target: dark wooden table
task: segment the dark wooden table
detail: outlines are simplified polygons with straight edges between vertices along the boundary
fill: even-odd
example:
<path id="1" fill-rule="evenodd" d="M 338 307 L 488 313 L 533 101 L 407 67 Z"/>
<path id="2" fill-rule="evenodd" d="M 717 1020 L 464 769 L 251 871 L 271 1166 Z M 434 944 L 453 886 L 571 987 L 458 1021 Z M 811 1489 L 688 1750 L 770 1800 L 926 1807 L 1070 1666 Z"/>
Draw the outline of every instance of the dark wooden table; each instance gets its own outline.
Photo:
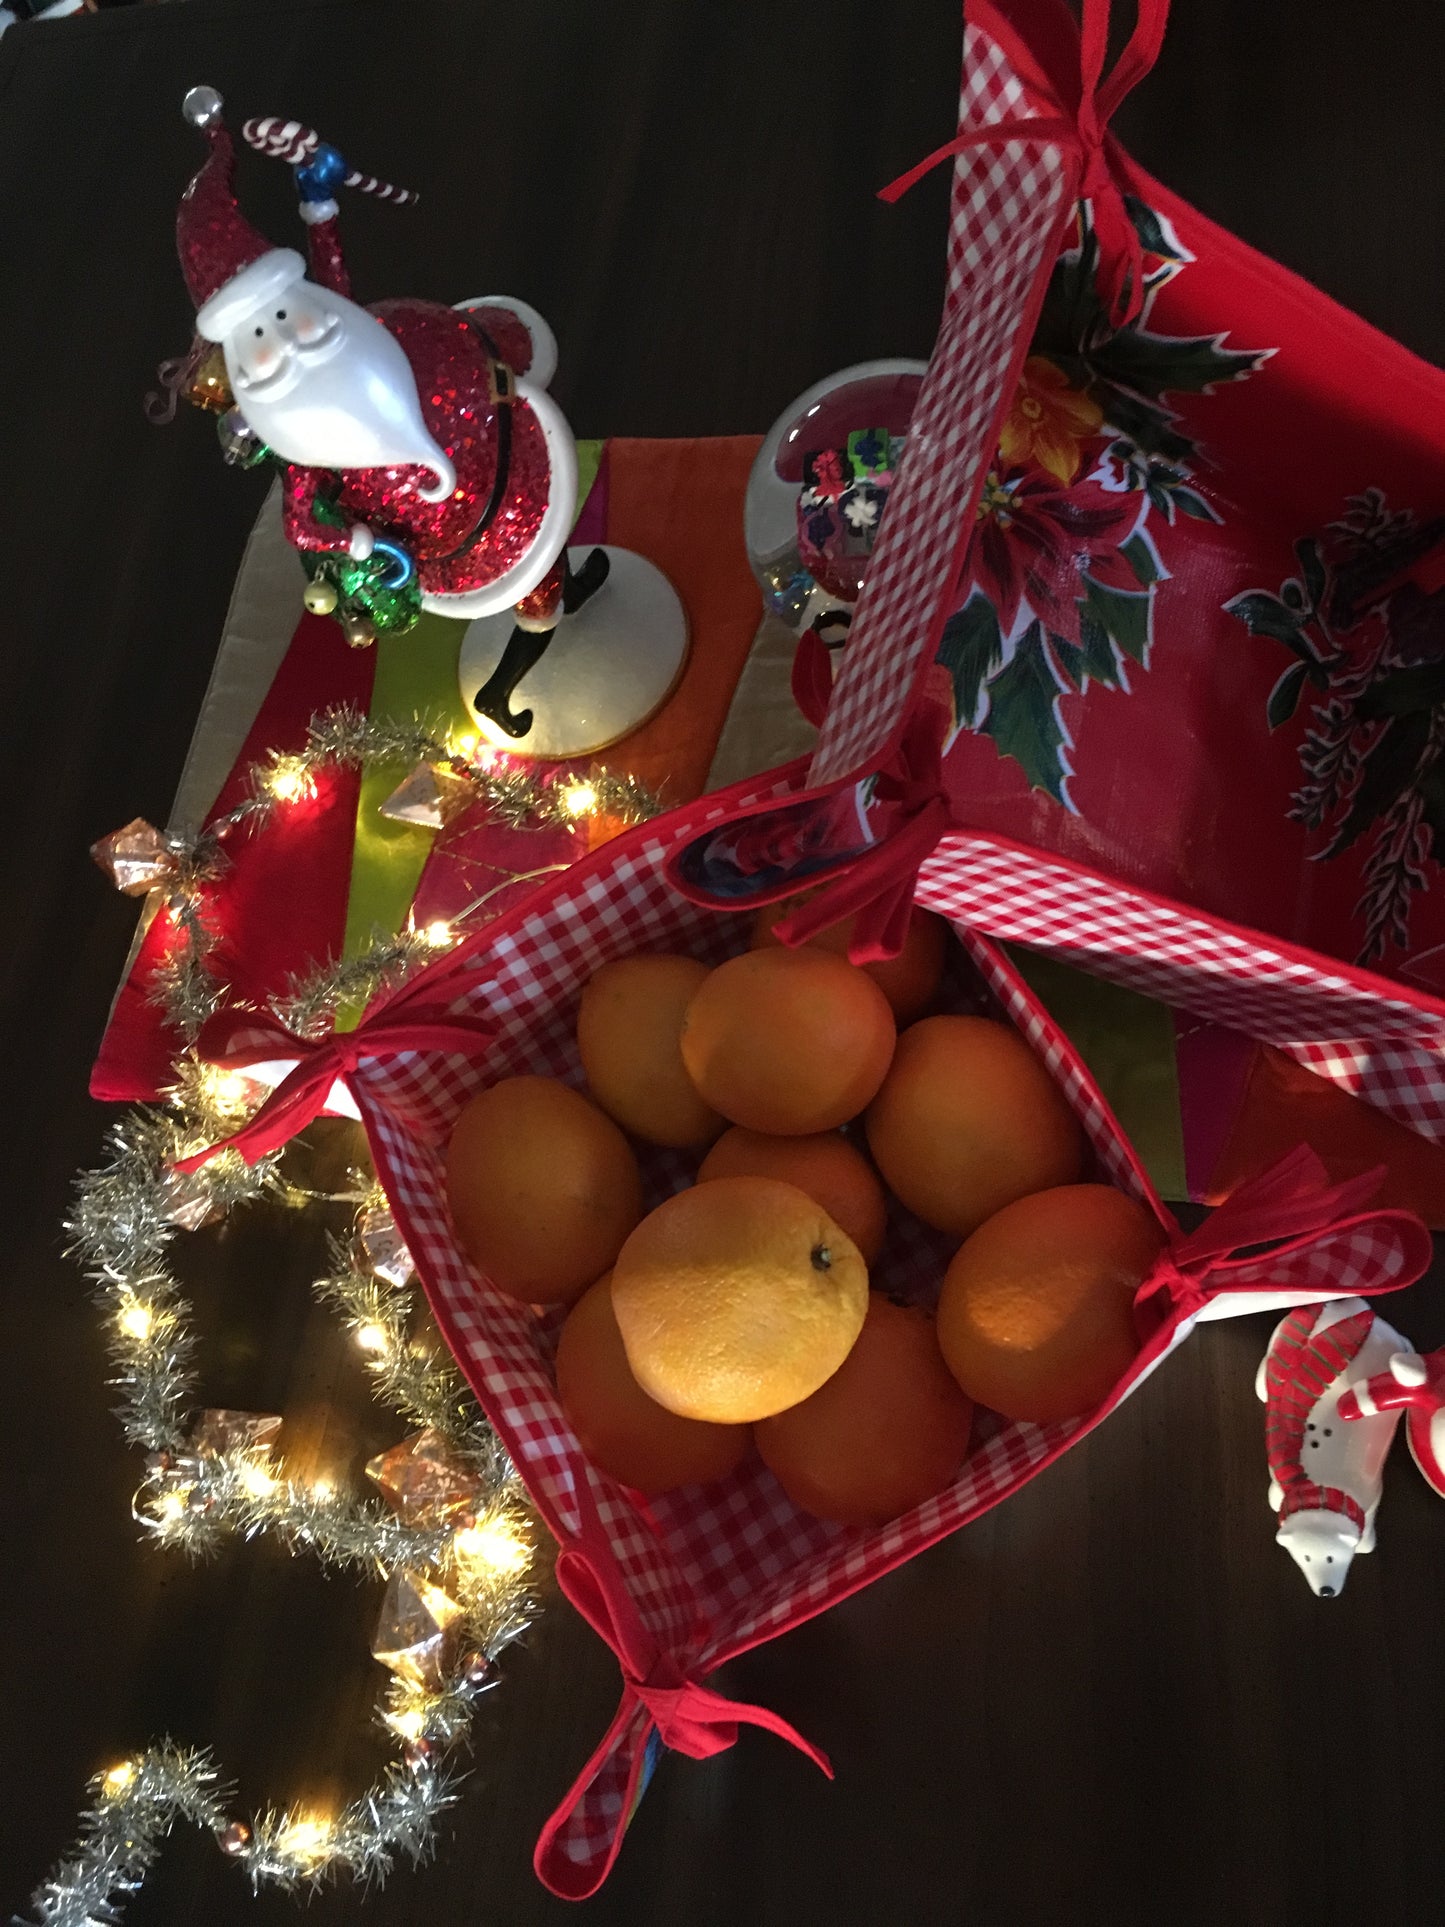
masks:
<path id="1" fill-rule="evenodd" d="M 17 1905 L 70 1839 L 85 1776 L 161 1731 L 215 1747 L 251 1805 L 361 1787 L 383 1755 L 367 1720 L 380 1677 L 365 1650 L 377 1592 L 253 1546 L 196 1571 L 137 1542 L 127 1508 L 137 1469 L 114 1433 L 96 1324 L 58 1234 L 71 1171 L 97 1158 L 105 1118 L 84 1083 L 135 916 L 88 865 L 87 844 L 136 812 L 164 821 L 260 485 L 222 467 L 195 417 L 157 432 L 139 410 L 155 363 L 189 336 L 170 225 L 198 146 L 177 112 L 186 86 L 211 81 L 244 113 L 278 111 L 314 122 L 366 165 L 425 191 L 415 213 L 349 206 L 347 240 L 361 298 L 516 289 L 553 319 L 563 350 L 557 393 L 581 434 L 757 431 L 809 380 L 854 358 L 929 350 L 941 282 L 942 171 L 892 211 L 870 193 L 950 131 L 959 24 L 949 0 L 634 0 L 627 7 L 540 0 L 195 0 L 14 29 L 0 44 L 0 727 L 4 734 L 4 1042 L 11 1110 L 0 1202 L 3 1293 L 0 1905 Z M 1200 1334 L 1092 1440 L 992 1515 L 828 1616 L 726 1670 L 726 1690 L 776 1706 L 833 1754 L 835 1786 L 771 1738 L 750 1733 L 717 1761 L 665 1761 L 591 1919 L 619 1923 L 953 1923 L 1438 1921 L 1445 1868 L 1445 1513 L 1396 1448 L 1376 1556 L 1360 1563 L 1339 1603 L 1316 1602 L 1272 1539 L 1254 1371 L 1269 1325 L 1255 1319 Z M 1445 174 L 1439 146 L 1445 17 L 1433 0 L 1361 9 L 1338 0 L 1179 0 L 1164 59 L 1122 123 L 1134 151 L 1201 206 L 1429 355 L 1445 352 Z M 479 1716 L 474 1771 L 437 1865 L 366 1903 L 371 1923 L 558 1922 L 566 1914 L 529 1872 L 534 1835 L 599 1734 L 616 1698 L 614 1661 L 555 1599 Z M 307 1291 L 324 1238 L 259 1214 L 187 1242 L 209 1402 L 330 1416 L 336 1451 L 394 1436 Z M 289 1902 L 252 1899 L 207 1838 L 177 1835 L 131 1923 L 290 1921 Z M 255 162 L 244 175 L 247 211 L 281 240 L 296 232 L 284 172 Z M 1445 1341 L 1439 1281 L 1415 1289 L 1398 1315 L 1420 1345 Z M 343 1891 L 313 1905 L 313 1922 L 358 1918 L 359 1897 Z"/>

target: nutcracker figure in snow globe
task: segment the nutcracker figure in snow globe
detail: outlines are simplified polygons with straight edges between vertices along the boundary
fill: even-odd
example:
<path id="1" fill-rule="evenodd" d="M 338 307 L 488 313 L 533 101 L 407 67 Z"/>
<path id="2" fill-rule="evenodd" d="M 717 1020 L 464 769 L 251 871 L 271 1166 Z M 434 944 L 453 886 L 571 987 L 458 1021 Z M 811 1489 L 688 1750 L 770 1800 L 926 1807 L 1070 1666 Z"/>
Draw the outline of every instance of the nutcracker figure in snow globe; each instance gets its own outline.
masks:
<path id="1" fill-rule="evenodd" d="M 413 298 L 355 303 L 338 234 L 338 192 L 350 189 L 403 205 L 416 197 L 356 171 L 310 129 L 268 117 L 245 122 L 243 136 L 252 147 L 293 166 L 309 255 L 271 245 L 240 211 L 233 189 L 235 153 L 215 89 L 196 87 L 185 97 L 185 117 L 206 135 L 210 152 L 183 195 L 176 224 L 179 256 L 196 312 L 197 345 L 172 384 L 215 411 L 227 459 L 279 468 L 285 534 L 306 565 L 306 607 L 336 617 L 356 645 L 410 629 L 424 612 L 457 621 L 460 688 L 487 737 L 515 752 L 551 757 L 588 753 L 620 738 L 660 705 L 678 678 L 688 646 L 685 615 L 668 581 L 641 556 L 605 547 L 568 551 L 579 474 L 573 433 L 546 387 L 556 366 L 556 341 L 541 315 L 520 299 L 487 296 L 450 306 Z"/>

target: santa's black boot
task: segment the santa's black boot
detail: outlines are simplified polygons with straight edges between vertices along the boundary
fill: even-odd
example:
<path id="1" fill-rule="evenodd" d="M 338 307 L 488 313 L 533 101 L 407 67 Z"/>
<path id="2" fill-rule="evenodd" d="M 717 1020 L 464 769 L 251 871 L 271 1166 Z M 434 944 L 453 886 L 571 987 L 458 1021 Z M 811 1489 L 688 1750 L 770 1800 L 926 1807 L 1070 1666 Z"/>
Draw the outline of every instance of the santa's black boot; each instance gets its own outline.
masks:
<path id="1" fill-rule="evenodd" d="M 604 549 L 597 547 L 592 549 L 579 570 L 574 575 L 569 562 L 566 567 L 563 588 L 562 608 L 565 615 L 574 614 L 583 607 L 607 580 L 610 570 L 610 560 Z"/>

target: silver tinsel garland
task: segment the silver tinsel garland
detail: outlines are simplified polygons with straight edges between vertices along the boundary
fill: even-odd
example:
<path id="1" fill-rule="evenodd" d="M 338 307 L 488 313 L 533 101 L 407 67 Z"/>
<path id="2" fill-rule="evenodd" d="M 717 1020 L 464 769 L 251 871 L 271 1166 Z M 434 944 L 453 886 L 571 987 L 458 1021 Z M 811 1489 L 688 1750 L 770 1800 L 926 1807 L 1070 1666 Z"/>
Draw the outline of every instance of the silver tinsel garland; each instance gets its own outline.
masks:
<path id="1" fill-rule="evenodd" d="M 398 1507 L 293 1479 L 272 1459 L 273 1417 L 197 1409 L 199 1388 L 190 1310 L 164 1256 L 178 1230 L 197 1228 L 262 1195 L 301 1205 L 310 1197 L 284 1179 L 278 1152 L 251 1166 L 223 1149 L 189 1176 L 174 1163 L 234 1132 L 264 1096 L 245 1077 L 199 1059 L 196 1038 L 230 993 L 216 970 L 208 887 L 229 862 L 228 841 L 242 825 L 260 830 L 275 811 L 311 798 L 323 770 L 423 764 L 434 796 L 446 785 L 508 827 L 574 826 L 599 815 L 626 827 L 656 815 L 660 801 L 635 779 L 601 768 L 571 776 L 543 775 L 479 750 L 475 736 L 453 743 L 443 723 L 370 719 L 349 705 L 314 715 L 301 753 L 274 752 L 251 767 L 241 804 L 198 832 L 157 832 L 137 821 L 96 849 L 123 889 L 151 887 L 173 933 L 149 992 L 184 1041 L 167 1109 L 136 1109 L 109 1132 L 107 1163 L 79 1178 L 66 1229 L 105 1319 L 124 1435 L 148 1453 L 135 1518 L 165 1543 L 202 1554 L 227 1534 L 274 1533 L 291 1548 L 388 1577 L 389 1591 L 373 1650 L 393 1670 L 378 1718 L 402 1746 L 402 1759 L 338 1815 L 268 1810 L 248 1823 L 228 1819 L 211 1757 L 162 1741 L 96 1777 L 75 1848 L 33 1898 L 42 1927 L 113 1927 L 177 1818 L 208 1828 L 253 1881 L 291 1891 L 341 1875 L 379 1882 L 401 1857 L 419 1861 L 432 1851 L 437 1817 L 457 1796 L 442 1757 L 466 1738 L 475 1698 L 493 1684 L 495 1655 L 524 1632 L 532 1616 L 530 1523 L 521 1482 L 442 1346 L 415 1336 L 410 1264 L 378 1190 L 361 1196 L 354 1240 L 336 1242 L 317 1296 L 338 1310 L 366 1358 L 379 1396 L 420 1430 L 370 1469 Z M 449 923 L 378 937 L 362 955 L 307 971 L 270 1002 L 272 1014 L 297 1036 L 317 1040 L 334 1027 L 339 1012 L 395 990 L 465 934 L 459 926 L 502 890 L 530 879 L 506 876 Z M 425 1478 L 451 1482 L 445 1504 L 426 1497 Z M 421 1463 L 421 1484 L 409 1487 L 408 1461 Z"/>
<path id="2" fill-rule="evenodd" d="M 430 764 L 470 791 L 477 805 L 509 828 L 572 826 L 597 815 L 629 827 L 657 815 L 661 801 L 648 787 L 629 776 L 603 768 L 570 777 L 538 776 L 526 765 L 478 752 L 476 738 L 454 745 L 441 721 L 370 719 L 353 705 L 336 705 L 311 717 L 304 749 L 294 753 L 274 751 L 250 767 L 244 801 L 198 833 L 167 833 L 172 872 L 163 888 L 164 912 L 173 922 L 177 940 L 156 967 L 148 995 L 190 1044 L 228 994 L 210 961 L 218 940 L 206 916 L 206 886 L 227 863 L 226 841 L 242 823 L 260 827 L 275 810 L 314 795 L 317 776 L 328 768 L 368 769 L 391 764 Z M 341 1003 L 362 1003 L 399 983 L 437 953 L 437 942 L 413 931 L 379 940 L 365 956 L 322 967 L 291 987 L 272 1007 L 288 1026 L 324 1024 Z"/>
<path id="3" fill-rule="evenodd" d="M 358 1208 L 353 1237 L 331 1243 L 331 1272 L 316 1285 L 318 1299 L 337 1308 L 367 1362 L 380 1397 L 421 1430 L 372 1468 L 375 1478 L 401 1477 L 397 1507 L 289 1477 L 271 1455 L 277 1420 L 245 1413 L 196 1412 L 199 1388 L 190 1308 L 164 1257 L 176 1232 L 219 1220 L 237 1205 L 266 1194 L 296 1206 L 312 1197 L 284 1180 L 278 1152 L 251 1167 L 224 1150 L 186 1178 L 172 1169 L 175 1160 L 237 1128 L 260 1098 L 247 1082 L 187 1051 L 179 1057 L 168 1109 L 137 1108 L 111 1128 L 106 1164 L 79 1177 L 66 1230 L 105 1318 L 123 1431 L 149 1455 L 134 1507 L 137 1520 L 166 1544 L 203 1554 L 228 1534 L 275 1533 L 290 1548 L 387 1577 L 391 1584 L 374 1648 L 393 1672 L 377 1715 L 403 1753 L 370 1789 L 335 1816 L 291 1809 L 230 1821 L 210 1756 L 162 1741 L 96 1777 L 75 1848 L 33 1897 L 41 1927 L 114 1927 L 122 1900 L 137 1891 L 177 1818 L 208 1828 L 253 1881 L 292 1892 L 339 1876 L 379 1882 L 401 1860 L 421 1861 L 433 1850 L 437 1818 L 457 1797 L 445 1756 L 466 1738 L 476 1697 L 494 1683 L 495 1656 L 524 1632 L 532 1617 L 530 1524 L 521 1482 L 443 1347 L 413 1334 L 417 1304 L 410 1262 L 376 1186 L 341 1194 Z M 420 1451 L 461 1487 L 461 1508 L 407 1497 L 404 1462 Z M 396 1585 L 434 1614 L 420 1632 L 391 1606 Z"/>

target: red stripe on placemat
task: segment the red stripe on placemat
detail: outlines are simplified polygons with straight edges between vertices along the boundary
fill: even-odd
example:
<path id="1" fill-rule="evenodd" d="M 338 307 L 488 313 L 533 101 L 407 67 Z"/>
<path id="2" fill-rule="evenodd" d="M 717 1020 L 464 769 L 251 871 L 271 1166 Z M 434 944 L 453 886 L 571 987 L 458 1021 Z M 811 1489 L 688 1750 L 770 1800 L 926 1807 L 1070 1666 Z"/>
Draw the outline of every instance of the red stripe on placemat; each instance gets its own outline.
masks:
<path id="1" fill-rule="evenodd" d="M 344 929 L 358 779 L 353 772 L 334 772 L 319 779 L 315 798 L 280 807 L 261 830 L 237 832 L 234 852 L 245 857 L 218 876 L 208 892 L 221 942 L 213 962 L 239 995 L 262 1003 L 292 972 L 339 954 Z M 367 709 L 375 660 L 371 651 L 350 649 L 332 619 L 304 616 L 208 821 L 233 808 L 246 793 L 246 769 L 272 749 L 300 750 L 312 715 L 331 704 L 350 702 Z M 181 1040 L 148 998 L 148 985 L 172 935 L 164 916 L 156 916 L 113 1009 L 91 1077 L 91 1095 L 106 1102 L 153 1099 L 170 1080 L 172 1063 Z M 229 930 L 245 931 L 244 947 L 233 950 L 226 938 Z"/>

